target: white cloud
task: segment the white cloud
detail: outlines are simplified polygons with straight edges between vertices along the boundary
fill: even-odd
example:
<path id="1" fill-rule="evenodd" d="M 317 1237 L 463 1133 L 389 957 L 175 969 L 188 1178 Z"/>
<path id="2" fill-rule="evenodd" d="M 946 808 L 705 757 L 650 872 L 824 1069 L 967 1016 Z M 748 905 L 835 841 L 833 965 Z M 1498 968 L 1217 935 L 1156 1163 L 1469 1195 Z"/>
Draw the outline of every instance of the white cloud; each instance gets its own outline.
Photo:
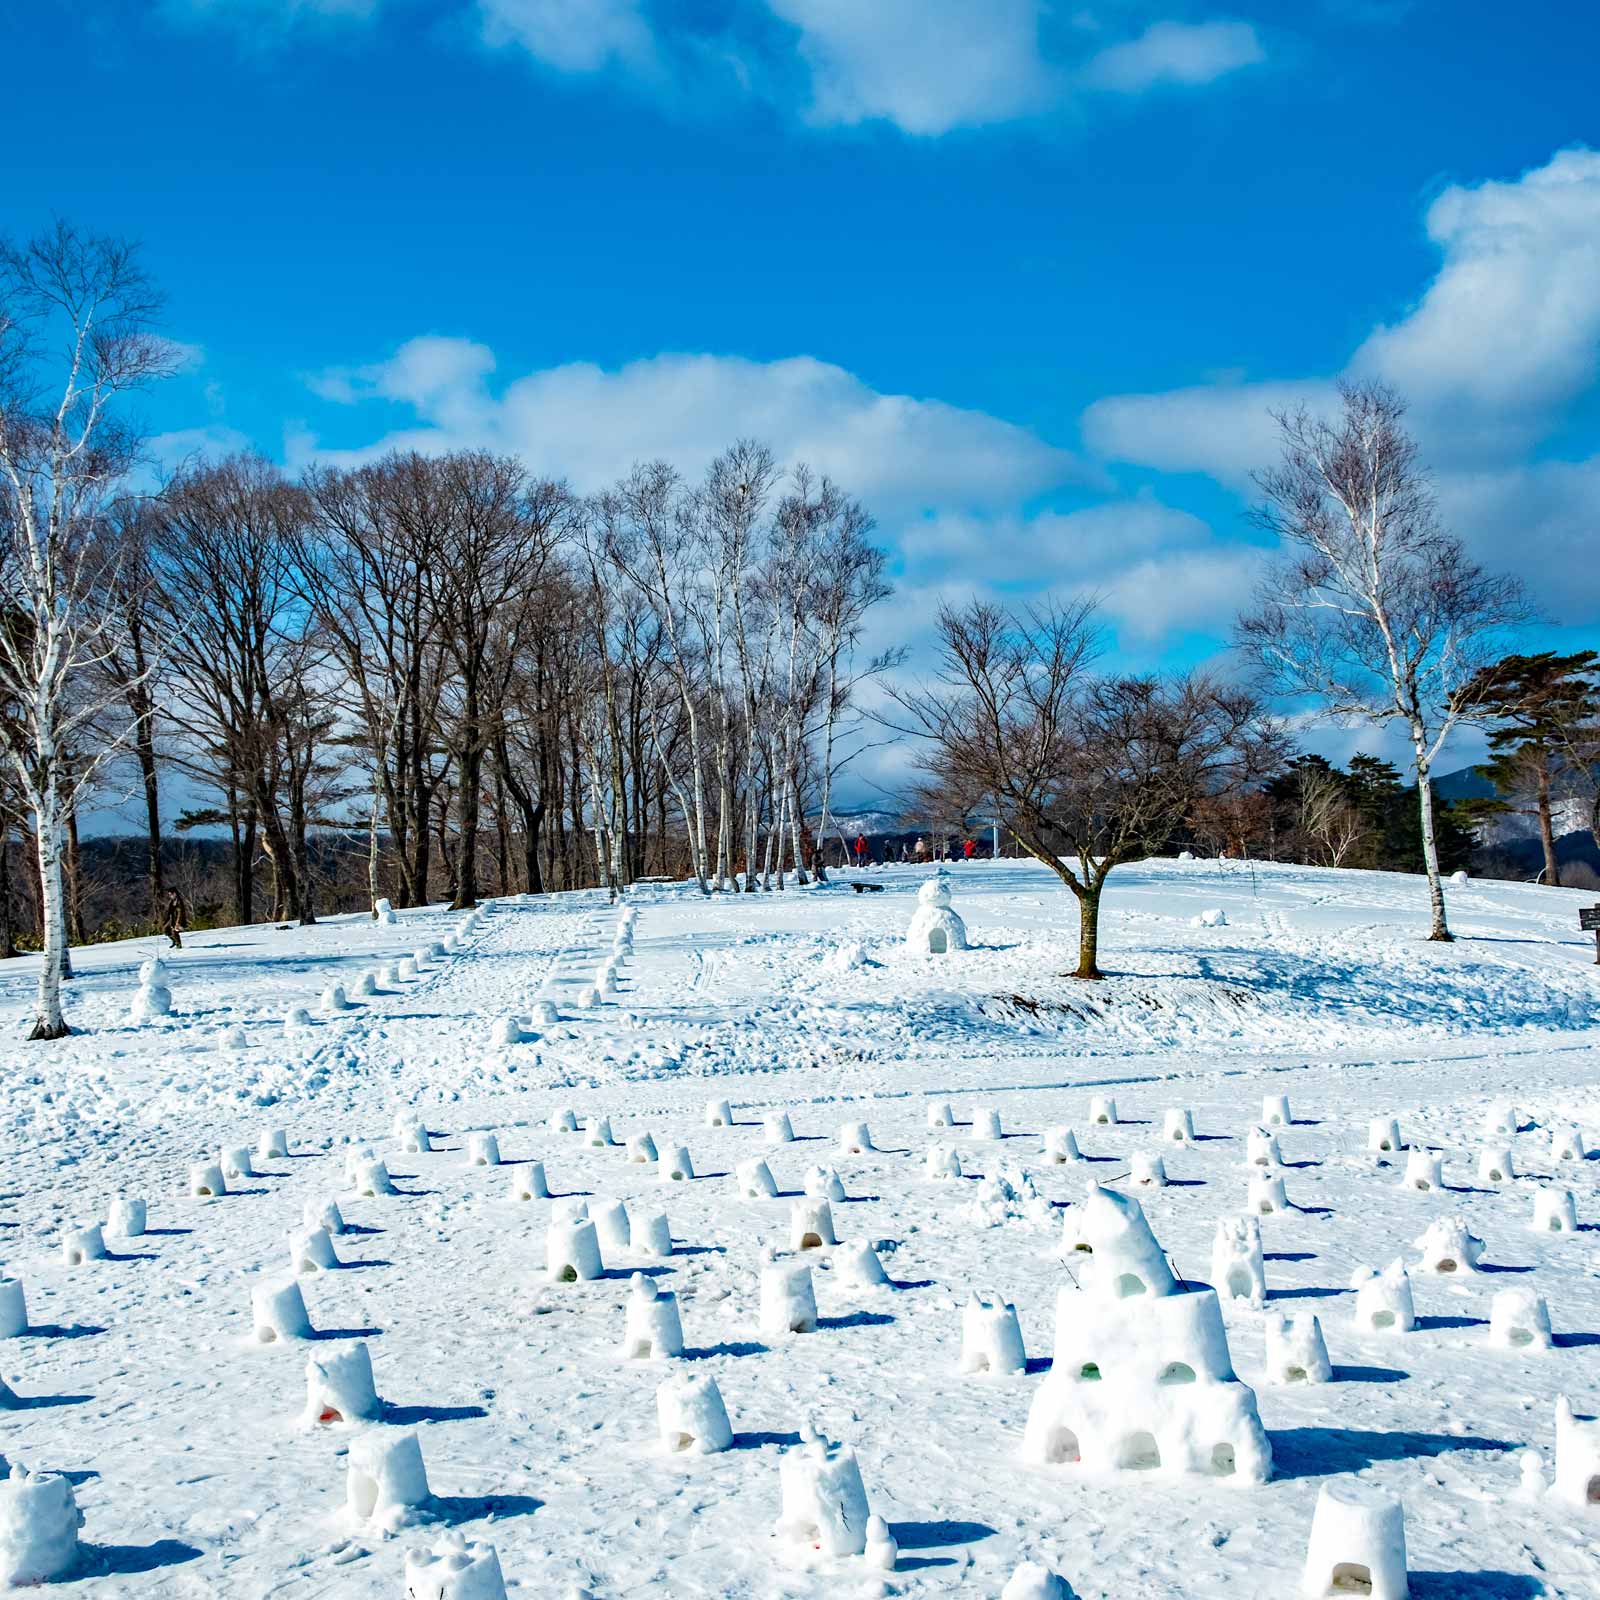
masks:
<path id="1" fill-rule="evenodd" d="M 882 515 L 913 514 L 927 508 L 1008 506 L 1087 474 L 1078 459 L 1015 424 L 936 400 L 880 393 L 839 367 L 802 356 L 767 362 L 712 355 L 666 354 L 607 370 L 590 363 L 574 363 L 518 377 L 496 395 L 487 384 L 494 358 L 486 347 L 466 340 L 427 338 L 407 342 L 391 360 L 366 368 L 333 370 L 311 380 L 322 397 L 348 402 L 371 396 L 401 402 L 414 410 L 419 422 L 385 437 L 361 455 L 393 447 L 438 451 L 471 444 L 515 452 L 539 473 L 564 476 L 583 493 L 601 488 L 640 459 L 663 457 L 692 477 L 738 433 L 763 438 L 786 460 L 804 460 L 835 477 Z M 314 443 L 301 441 L 297 455 L 316 451 Z"/>
<path id="2" fill-rule="evenodd" d="M 593 73 L 613 63 L 638 68 L 648 65 L 654 56 L 654 39 L 639 0 L 480 0 L 484 37 L 491 45 L 517 44 L 551 67 L 570 72 Z"/>
<path id="3" fill-rule="evenodd" d="M 1156 645 L 1182 633 L 1226 634 L 1231 623 L 1249 601 L 1264 558 L 1263 550 L 1244 545 L 1216 546 L 1153 555 L 1116 574 L 1103 591 L 1103 610 L 1116 622 L 1119 641 L 1126 645 Z"/>
<path id="4" fill-rule="evenodd" d="M 1267 58 L 1253 27 L 1244 22 L 1216 20 L 1193 24 L 1171 21 L 1157 21 L 1136 38 L 1107 47 L 1090 60 L 1084 72 L 1085 81 L 1096 88 L 1123 93 L 1139 93 L 1161 85 L 1202 86 L 1246 66 L 1261 63 Z"/>
<path id="5" fill-rule="evenodd" d="M 812 73 L 811 121 L 823 124 L 850 124 L 881 118 L 914 135 L 938 135 L 955 128 L 1003 121 L 1041 109 L 1056 94 L 1056 74 L 1039 53 L 1039 0 L 782 0 L 766 0 L 773 13 L 799 30 L 798 50 Z"/>

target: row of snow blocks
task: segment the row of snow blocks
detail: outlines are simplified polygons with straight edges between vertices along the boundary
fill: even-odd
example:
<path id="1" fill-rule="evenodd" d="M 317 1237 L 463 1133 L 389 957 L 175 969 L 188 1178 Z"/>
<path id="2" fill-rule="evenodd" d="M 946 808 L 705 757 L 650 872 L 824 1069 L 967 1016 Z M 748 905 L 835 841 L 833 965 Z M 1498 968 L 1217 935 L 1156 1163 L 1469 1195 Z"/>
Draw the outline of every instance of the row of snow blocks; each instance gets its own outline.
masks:
<path id="1" fill-rule="evenodd" d="M 998 1295 L 973 1292 L 963 1310 L 960 1370 L 964 1373 L 998 1377 L 1020 1374 L 1026 1371 L 1025 1349 L 1015 1308 Z"/>
<path id="2" fill-rule="evenodd" d="M 626 1308 L 622 1358 L 629 1361 L 674 1359 L 683 1356 L 684 1343 L 677 1298 L 674 1293 L 657 1289 L 653 1281 L 641 1273 L 634 1273 Z"/>
<path id="3" fill-rule="evenodd" d="M 1311 1313 L 1273 1315 L 1266 1321 L 1266 1381 L 1275 1386 L 1291 1386 L 1297 1384 L 1324 1384 L 1332 1381 L 1332 1367 L 1319 1319 Z"/>
<path id="4" fill-rule="evenodd" d="M 1405 1334 L 1413 1331 L 1416 1324 L 1414 1304 L 1410 1280 L 1402 1259 L 1397 1258 L 1381 1271 L 1368 1268 L 1358 1269 L 1351 1279 L 1351 1287 L 1357 1292 L 1353 1323 L 1361 1332 Z"/>
<path id="5" fill-rule="evenodd" d="M 765 1338 L 784 1339 L 792 1335 L 815 1333 L 817 1329 L 818 1313 L 810 1267 L 803 1261 L 776 1258 L 770 1250 L 762 1250 L 759 1286 L 759 1330 Z"/>
<path id="6" fill-rule="evenodd" d="M 398 1435 L 372 1430 L 351 1441 L 346 1457 L 346 1509 L 356 1526 L 390 1536 L 418 1519 L 432 1496 L 417 1434 L 409 1431 Z"/>
<path id="7" fill-rule="evenodd" d="M 382 1412 L 382 1404 L 377 1395 L 369 1349 L 365 1341 L 354 1341 L 327 1355 L 313 1354 L 308 1358 L 306 1371 L 307 1399 L 302 1421 L 309 1427 L 337 1425 L 378 1419 Z"/>
<path id="8" fill-rule="evenodd" d="M 1568 1398 L 1564 1395 L 1557 1400 L 1555 1477 L 1551 1492 L 1558 1499 L 1593 1513 L 1600 1513 L 1600 1419 L 1578 1419 Z"/>
<path id="9" fill-rule="evenodd" d="M 708 1375 L 685 1374 L 669 1378 L 659 1386 L 656 1396 L 658 1428 L 663 1447 L 671 1454 L 711 1454 L 725 1451 L 732 1447 L 733 1434 L 725 1403 L 714 1378 Z"/>
<path id="10" fill-rule="evenodd" d="M 1408 1600 L 1406 1543 L 1402 1508 L 1398 1499 L 1374 1486 L 1343 1477 L 1326 1482 L 1320 1488 L 1310 1531 L 1302 1588 L 1306 1600 L 1355 1594 L 1370 1596 L 1372 1600 Z"/>
<path id="11" fill-rule="evenodd" d="M 1259 1217 L 1253 1216 L 1220 1218 L 1214 1236 L 1211 1263 L 1211 1276 L 1218 1298 L 1224 1302 L 1242 1302 L 1254 1309 L 1262 1309 L 1266 1302 L 1264 1259 Z"/>
<path id="12" fill-rule="evenodd" d="M 407 1552 L 404 1573 L 406 1587 L 404 1600 L 508 1600 L 502 1570 L 495 1547 L 480 1541 L 469 1542 L 459 1533 L 452 1531 L 444 1536 L 431 1550 L 416 1548 Z"/>
<path id="13" fill-rule="evenodd" d="M 801 1444 L 783 1452 L 779 1459 L 781 1513 L 775 1532 L 788 1557 L 807 1565 L 819 1556 L 829 1560 L 863 1555 L 868 1551 L 870 1511 L 855 1452 L 851 1447 L 825 1439 L 810 1425 L 803 1429 Z"/>
<path id="14" fill-rule="evenodd" d="M 68 1577 L 79 1560 L 79 1534 L 84 1521 L 69 1478 L 55 1473 L 31 1473 L 18 1463 L 8 1470 L 0 1457 L 0 1587 L 31 1587 Z"/>

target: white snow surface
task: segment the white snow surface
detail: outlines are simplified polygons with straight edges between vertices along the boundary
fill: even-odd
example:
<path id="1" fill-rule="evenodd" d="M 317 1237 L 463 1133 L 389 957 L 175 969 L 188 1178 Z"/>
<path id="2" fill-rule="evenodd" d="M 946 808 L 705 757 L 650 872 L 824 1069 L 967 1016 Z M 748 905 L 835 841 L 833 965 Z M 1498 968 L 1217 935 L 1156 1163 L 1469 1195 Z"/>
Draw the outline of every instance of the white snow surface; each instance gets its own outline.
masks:
<path id="1" fill-rule="evenodd" d="M 928 867 L 875 870 L 883 895 L 829 890 L 701 898 L 689 884 L 631 890 L 638 923 L 613 1003 L 576 1011 L 572 999 L 611 948 L 620 911 L 598 893 L 507 901 L 418 976 L 358 997 L 358 977 L 441 940 L 459 919 L 447 910 L 199 933 L 167 956 L 174 1011 L 136 1026 L 128 1011 L 151 940 L 78 950 L 67 1002 L 79 1035 L 48 1047 L 21 1043 L 35 962 L 0 967 L 6 1046 L 0 1084 L 0 1274 L 24 1281 L 30 1332 L 0 1342 L 0 1375 L 26 1404 L 0 1412 L 0 1457 L 69 1476 L 85 1518 L 81 1568 L 52 1595 L 384 1600 L 404 1592 L 405 1545 L 344 1515 L 345 1452 L 370 1430 L 418 1433 L 433 1497 L 423 1517 L 496 1547 L 509 1595 L 811 1596 L 997 1594 L 1023 1559 L 1060 1571 L 1084 1598 L 1297 1594 L 1319 1485 L 1356 1476 L 1403 1502 L 1413 1596 L 1600 1594 L 1598 1513 L 1522 1489 L 1522 1450 L 1553 1466 L 1557 1396 L 1600 1412 L 1600 1160 L 1552 1161 L 1550 1130 L 1572 1125 L 1600 1149 L 1600 973 L 1575 915 L 1585 893 L 1482 880 L 1447 890 L 1458 943 L 1426 943 L 1425 888 L 1418 878 L 1212 861 L 1149 861 L 1112 874 L 1100 942 L 1105 984 L 1074 982 L 1076 903 L 1033 863 L 961 863 L 951 871 L 972 946 L 932 962 L 901 943 Z M 1246 1131 L 1280 1092 L 1297 1120 L 1279 1131 L 1291 1210 L 1261 1219 L 1268 1302 L 1224 1305 L 1233 1368 L 1255 1390 L 1276 1466 L 1267 1485 L 1092 1476 L 1022 1461 L 1022 1428 L 1049 1361 L 1058 1288 L 1083 1276 L 1062 1220 L 1089 1180 L 1125 1190 L 1131 1155 L 1156 1147 L 1166 1106 L 1191 1107 L 1198 1140 L 1161 1146 L 1171 1184 L 1136 1193 L 1178 1274 L 1203 1280 L 1218 1219 L 1244 1208 Z M 780 1508 L 778 1459 L 807 1425 L 855 1450 L 870 1506 L 900 1546 L 892 1574 L 854 1557 L 792 1567 L 772 1533 Z M 758 1332 L 760 1246 L 782 1250 L 805 1168 L 835 1163 L 849 1198 L 832 1206 L 840 1241 L 874 1246 L 889 1284 L 847 1282 L 811 1251 L 819 1329 L 778 1340 Z M 664 1364 L 620 1359 L 631 1274 L 677 1295 L 686 1350 L 672 1369 L 716 1380 L 734 1430 L 733 1449 L 711 1455 L 667 1453 L 654 1412 Z M 553 1207 L 575 1195 L 669 1214 L 676 1254 L 608 1253 L 598 1282 L 546 1285 L 545 1238 Z M 1417 1331 L 1357 1334 L 1351 1276 L 1402 1256 L 1442 1216 L 1486 1241 L 1480 1274 L 1415 1274 Z M 283 1275 L 284 1238 L 329 1197 L 344 1213 L 337 1268 L 299 1278 L 316 1340 L 253 1340 L 251 1286 Z M 373 1425 L 304 1427 L 306 1358 L 366 1340 L 386 1415 Z M 1017 1307 L 1029 1370 L 976 1382 L 961 1372 L 962 1313 L 974 1291 Z M 1334 1381 L 1278 1387 L 1262 1381 L 1267 1319 L 1295 1311 L 1320 1317 Z M 147 1199 L 149 1231 L 76 1268 L 61 1260 L 62 1229 L 104 1219 L 115 1194 Z M 1545 1297 L 1556 1348 L 1496 1349 L 1488 1338 L 1493 1294 L 1514 1286 Z M 289 1147 L 215 1201 L 188 1197 L 188 1169 L 280 1127 Z M 1444 1191 L 1403 1190 L 1404 1155 L 1369 1155 L 1365 1129 L 1376 1114 L 1443 1158 Z M 1511 1100 L 1521 1112 L 1512 1182 L 1476 1184 L 1484 1111 Z M 465 1165 L 469 1133 L 494 1129 L 504 1164 L 542 1160 L 554 1199 L 510 1200 L 507 1171 Z M 641 1131 L 693 1151 L 694 1180 L 666 1185 L 621 1146 Z M 343 1146 L 371 1144 L 399 1192 L 376 1200 L 349 1196 Z M 547 1000 L 563 1019 L 520 1044 L 485 1048 L 490 1021 Z M 1534 1190 L 1571 1189 L 1581 1232 L 1531 1232 Z M 562 1107 L 609 1119 L 619 1145 L 599 1150 L 546 1124 Z M 973 1205 L 1020 1174 L 1039 1198 L 978 1226 Z M 285 1036 L 280 1019 L 338 982 L 353 1003 Z M 777 1178 L 778 1197 L 741 1199 L 734 1169 L 759 1155 Z M 1075 1128 L 1085 1165 L 1045 1165 L 1044 1130 Z M 924 1152 L 932 1137 L 959 1153 L 962 1179 L 926 1182 Z M 411 1110 L 433 1134 L 431 1154 L 402 1154 L 391 1130 Z M 864 1120 L 877 1149 L 841 1157 L 834 1131 Z M 789 1112 L 796 1145 L 764 1143 L 763 1113 Z M 975 1140 L 974 1109 L 999 1110 L 1005 1138 Z M 1092 1094 L 1115 1095 L 1120 1122 L 1089 1124 Z M 704 1125 L 709 1096 L 732 1102 L 734 1127 Z M 928 1100 L 950 1101 L 957 1125 L 928 1130 Z M 245 1048 L 218 1052 L 218 1030 L 238 1026 Z M 1226 911 L 1225 927 L 1191 926 L 1210 907 Z"/>

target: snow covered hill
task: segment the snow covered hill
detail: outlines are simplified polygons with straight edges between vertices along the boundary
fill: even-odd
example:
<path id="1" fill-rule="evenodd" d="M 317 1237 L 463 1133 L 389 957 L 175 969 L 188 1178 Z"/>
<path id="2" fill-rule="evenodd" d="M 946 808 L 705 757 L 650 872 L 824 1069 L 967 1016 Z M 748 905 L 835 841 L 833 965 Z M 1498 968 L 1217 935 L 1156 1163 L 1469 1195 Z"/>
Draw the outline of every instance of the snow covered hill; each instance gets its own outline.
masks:
<path id="1" fill-rule="evenodd" d="M 83 1564 L 62 1594 L 364 1600 L 403 1594 L 404 1547 L 450 1526 L 496 1545 L 512 1596 L 996 1594 L 1024 1556 L 1056 1566 L 1084 1597 L 1295 1593 L 1318 1484 L 1355 1473 L 1401 1496 L 1416 1596 L 1594 1595 L 1600 1587 L 1594 1513 L 1521 1490 L 1523 1449 L 1552 1462 L 1557 1394 L 1592 1414 L 1600 1400 L 1600 1161 L 1556 1158 L 1551 1135 L 1572 1126 L 1600 1146 L 1600 970 L 1576 912 L 1592 895 L 1491 881 L 1450 888 L 1456 945 L 1427 945 L 1422 881 L 1379 874 L 1164 860 L 1115 873 L 1101 942 L 1108 983 L 1074 984 L 1075 904 L 1045 871 L 1027 863 L 961 864 L 950 877 L 973 948 L 941 958 L 914 955 L 900 939 L 928 868 L 873 871 L 881 895 L 832 889 L 707 901 L 679 887 L 642 888 L 615 998 L 582 1007 L 613 947 L 618 912 L 595 894 L 506 902 L 447 952 L 454 914 L 200 933 L 169 962 L 173 1014 L 137 1027 L 127 1013 L 150 942 L 79 951 L 70 1015 L 86 1031 L 54 1047 L 8 1046 L 0 1089 L 0 1256 L 26 1290 L 28 1333 L 0 1341 L 0 1376 L 29 1404 L 0 1412 L 0 1456 L 71 1474 L 85 1518 Z M 1023 1461 L 1023 1428 L 1051 1351 L 1056 1291 L 1082 1273 L 1071 1232 L 1088 1179 L 1136 1195 L 1181 1277 L 1206 1279 L 1214 1225 L 1246 1204 L 1246 1132 L 1280 1093 L 1294 1120 L 1279 1131 L 1289 1211 L 1263 1218 L 1268 1306 L 1225 1306 L 1233 1367 L 1255 1390 L 1276 1465 L 1268 1484 L 1092 1476 Z M 806 1422 L 855 1446 L 870 1504 L 899 1538 L 893 1574 L 853 1557 L 797 1568 L 776 1543 L 780 1459 Z M 759 1326 L 759 1246 L 789 1247 L 790 1207 L 808 1167 L 835 1165 L 849 1198 L 831 1208 L 840 1243 L 871 1242 L 891 1282 L 863 1287 L 845 1249 L 819 1253 L 816 1333 L 778 1340 Z M 430 1524 L 392 1540 L 344 1510 L 348 1448 L 416 1431 L 431 1487 Z M 288 1234 L 326 1197 L 354 1228 L 333 1241 L 343 1266 L 300 1278 L 316 1341 L 253 1339 L 250 1287 L 288 1275 Z M 563 1196 L 624 1201 L 639 1233 L 597 1282 L 545 1282 L 546 1227 Z M 735 1448 L 706 1457 L 669 1455 L 658 1441 L 655 1394 L 672 1367 L 714 1377 L 729 1408 Z M 361 1343 L 369 1347 L 384 1419 L 367 1428 L 305 1426 L 306 1362 Z M 1015 1304 L 1029 1359 L 1025 1374 L 980 1380 L 960 1373 L 962 1308 L 975 1288 Z M 1267 1314 L 1318 1314 L 1336 1381 L 1286 1389 L 1263 1381 Z M 632 1271 L 677 1294 L 686 1361 L 621 1359 Z M 1399 1257 L 1412 1265 L 1419 1324 L 1404 1336 L 1355 1329 L 1352 1273 Z M 1545 1295 L 1558 1338 L 1549 1352 L 1492 1348 L 1486 1327 L 1493 1292 L 1518 1285 Z M 190 1167 L 281 1127 L 290 1147 L 218 1200 L 190 1198 Z M 62 1229 L 103 1219 L 116 1193 L 149 1201 L 149 1234 L 109 1241 L 112 1258 L 65 1265 Z M 1486 1244 L 1484 1274 L 1423 1274 L 1415 1242 L 1435 1220 L 1459 1216 Z M 1368 1120 L 1381 1115 L 1443 1160 L 1443 1191 L 1402 1189 L 1404 1157 L 1367 1151 Z M 1477 1178 L 1485 1111 L 1515 1101 L 1512 1182 Z M 399 1192 L 357 1199 L 346 1180 L 346 1141 L 371 1142 Z M 687 1147 L 695 1178 L 677 1183 L 628 1158 L 627 1140 L 648 1130 L 661 1152 Z M 1581 1233 L 1532 1232 L 1535 1193 L 1571 1190 Z M 32 963 L 0 970 L 0 1003 L 17 1038 Z M 609 1118 L 615 1147 L 551 1129 L 563 1111 Z M 1085 1165 L 1046 1164 L 1044 1131 L 1074 1127 Z M 742 1199 L 737 1169 L 764 1156 L 780 1195 Z M 1170 1184 L 1131 1189 L 1131 1157 L 1160 1150 Z M 675 1254 L 648 1255 L 641 1225 L 658 1208 L 669 1216 Z M 432 1133 L 430 1153 L 405 1152 L 395 1122 L 414 1112 Z M 928 1181 L 930 1139 L 957 1153 L 960 1180 Z M 470 1133 L 496 1133 L 502 1168 L 468 1165 Z M 557 1200 L 509 1198 L 536 1158 Z M 1167 1109 L 1192 1112 L 1196 1141 L 1162 1146 Z M 866 1121 L 876 1150 L 841 1154 L 836 1130 Z M 762 1116 L 783 1110 L 798 1142 L 767 1145 Z M 362 976 L 408 959 L 419 969 L 360 993 Z M 958 1125 L 929 1133 L 927 1107 L 948 1099 Z M 1089 1122 L 1091 1096 L 1115 1097 L 1117 1124 Z M 726 1099 L 735 1125 L 707 1126 L 706 1101 Z M 524 1042 L 497 1043 L 498 1023 L 524 1018 Z M 977 1137 L 993 1109 L 1004 1137 Z M 352 1004 L 323 1009 L 334 983 Z"/>

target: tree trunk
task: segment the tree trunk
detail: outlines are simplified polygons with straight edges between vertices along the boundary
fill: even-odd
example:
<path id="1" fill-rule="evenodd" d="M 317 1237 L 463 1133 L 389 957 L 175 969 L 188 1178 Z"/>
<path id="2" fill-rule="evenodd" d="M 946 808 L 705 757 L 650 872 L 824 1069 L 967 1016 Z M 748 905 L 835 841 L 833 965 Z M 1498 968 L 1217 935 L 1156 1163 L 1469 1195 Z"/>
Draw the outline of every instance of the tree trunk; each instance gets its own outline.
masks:
<path id="1" fill-rule="evenodd" d="M 10 959 L 16 956 L 14 911 L 12 897 L 10 843 L 11 827 L 8 819 L 0 829 L 0 959 Z"/>
<path id="2" fill-rule="evenodd" d="M 460 822 L 460 836 L 454 878 L 453 910 L 469 909 L 477 904 L 477 848 L 481 809 L 482 751 L 474 745 L 462 751 L 459 812 Z"/>
<path id="3" fill-rule="evenodd" d="M 1098 925 L 1103 882 L 1081 888 L 1077 894 L 1079 914 L 1079 963 L 1074 977 L 1085 980 L 1101 980 L 1104 975 L 1098 966 Z"/>
<path id="4" fill-rule="evenodd" d="M 1417 781 L 1424 865 L 1428 883 L 1431 916 L 1430 941 L 1450 942 L 1453 937 L 1447 925 L 1445 902 L 1438 862 L 1430 772 L 1420 731 L 1415 734 L 1417 754 Z"/>
<path id="5" fill-rule="evenodd" d="M 1541 765 L 1538 781 L 1537 810 L 1541 842 L 1545 860 L 1544 880 L 1547 886 L 1560 886 L 1560 872 L 1553 829 L 1549 772 L 1547 768 Z"/>
<path id="6" fill-rule="evenodd" d="M 61 990 L 67 947 L 59 813 L 53 778 L 48 778 L 35 810 L 38 869 L 41 895 L 41 932 L 43 948 L 34 1023 L 29 1040 L 53 1040 L 70 1034 L 62 1009 Z"/>

